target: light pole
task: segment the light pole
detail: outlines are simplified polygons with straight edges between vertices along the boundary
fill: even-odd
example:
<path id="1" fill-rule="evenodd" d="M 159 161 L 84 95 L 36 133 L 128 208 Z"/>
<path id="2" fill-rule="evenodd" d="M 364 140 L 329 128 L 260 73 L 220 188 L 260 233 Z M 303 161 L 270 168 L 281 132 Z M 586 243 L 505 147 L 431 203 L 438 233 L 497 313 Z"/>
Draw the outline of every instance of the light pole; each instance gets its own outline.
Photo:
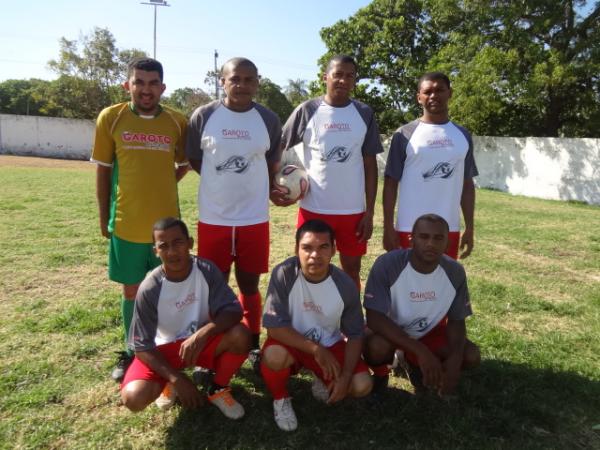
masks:
<path id="1" fill-rule="evenodd" d="M 148 5 L 150 5 L 154 7 L 154 39 L 153 54 L 153 58 L 156 59 L 156 34 L 157 12 L 157 6 L 170 6 L 167 2 L 166 0 L 149 0 L 150 2 L 149 3 L 145 2 L 141 2 L 141 4 Z"/>

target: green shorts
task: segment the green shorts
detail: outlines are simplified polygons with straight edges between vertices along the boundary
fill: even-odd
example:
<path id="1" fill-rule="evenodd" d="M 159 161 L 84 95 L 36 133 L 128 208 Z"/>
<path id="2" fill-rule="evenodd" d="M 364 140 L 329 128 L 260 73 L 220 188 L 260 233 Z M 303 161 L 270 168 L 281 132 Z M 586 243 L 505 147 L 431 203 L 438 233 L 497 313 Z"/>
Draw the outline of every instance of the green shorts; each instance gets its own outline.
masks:
<path id="1" fill-rule="evenodd" d="M 134 285 L 140 283 L 145 277 L 147 272 L 161 264 L 160 258 L 156 257 L 153 251 L 153 244 L 149 243 L 136 243 L 120 239 L 112 234 L 110 239 L 109 248 L 109 256 L 108 267 L 109 279 L 116 282 L 127 285 Z"/>

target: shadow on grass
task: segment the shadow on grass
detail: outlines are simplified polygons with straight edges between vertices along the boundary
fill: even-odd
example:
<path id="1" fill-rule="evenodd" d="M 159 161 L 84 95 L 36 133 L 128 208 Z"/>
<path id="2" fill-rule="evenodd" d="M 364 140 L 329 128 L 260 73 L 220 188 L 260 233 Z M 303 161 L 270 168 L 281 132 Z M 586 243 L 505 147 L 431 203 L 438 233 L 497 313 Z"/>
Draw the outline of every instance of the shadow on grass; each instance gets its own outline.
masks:
<path id="1" fill-rule="evenodd" d="M 241 421 L 231 421 L 224 418 L 216 408 L 208 406 L 196 412 L 182 410 L 166 438 L 165 447 L 171 449 L 196 448 L 263 448 L 267 449 L 306 448 L 340 449 L 389 448 L 429 449 L 440 448 L 504 449 L 509 448 L 543 449 L 554 448 L 576 449 L 600 448 L 600 432 L 591 428 L 600 421 L 600 382 L 587 379 L 573 373 L 562 373 L 499 361 L 484 361 L 479 369 L 465 374 L 460 387 L 460 397 L 449 402 L 432 395 L 414 396 L 396 387 L 390 388 L 382 406 L 377 408 L 365 400 L 347 400 L 335 406 L 325 406 L 312 398 L 309 378 L 294 377 L 289 384 L 299 422 L 298 431 L 288 433 L 280 431 L 273 420 L 271 399 L 265 392 L 263 382 L 251 371 L 244 367 L 234 383 L 234 395 L 246 408 L 246 415 Z"/>

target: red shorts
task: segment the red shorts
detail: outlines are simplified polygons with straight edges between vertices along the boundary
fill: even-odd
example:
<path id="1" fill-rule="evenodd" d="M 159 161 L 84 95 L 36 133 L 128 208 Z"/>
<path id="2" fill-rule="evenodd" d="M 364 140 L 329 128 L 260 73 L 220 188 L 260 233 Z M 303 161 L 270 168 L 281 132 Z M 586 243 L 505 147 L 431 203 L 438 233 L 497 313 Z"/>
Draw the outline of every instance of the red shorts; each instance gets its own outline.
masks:
<path id="1" fill-rule="evenodd" d="M 234 261 L 237 268 L 244 272 L 258 274 L 268 272 L 269 254 L 269 222 L 264 222 L 259 224 L 243 226 L 228 226 L 214 225 L 198 222 L 197 230 L 198 242 L 198 255 L 215 263 L 223 273 L 228 273 Z"/>
<path id="2" fill-rule="evenodd" d="M 279 345 L 285 348 L 291 355 L 294 358 L 295 362 L 292 366 L 292 374 L 298 373 L 301 368 L 304 367 L 314 372 L 314 374 L 324 381 L 323 372 L 321 368 L 313 356 L 297 349 L 283 344 L 276 340 L 269 337 L 264 343 L 261 351 L 264 352 L 266 348 L 272 345 Z M 332 346 L 327 348 L 333 355 L 340 365 L 340 367 L 343 367 L 345 356 L 345 348 L 346 344 L 344 340 L 340 340 Z M 358 362 L 354 370 L 354 374 L 365 372 L 368 372 L 368 367 L 361 357 Z"/>
<path id="3" fill-rule="evenodd" d="M 437 354 L 438 351 L 448 345 L 447 332 L 447 325 L 448 321 L 446 317 L 445 317 L 428 333 L 419 339 L 419 342 L 423 343 L 432 353 Z M 415 366 L 418 366 L 418 360 L 415 354 L 409 352 L 405 352 L 405 357 L 408 362 Z"/>
<path id="4" fill-rule="evenodd" d="M 337 250 L 343 255 L 352 256 L 361 256 L 366 254 L 367 250 L 367 241 L 359 242 L 356 232 L 358 225 L 365 213 L 337 215 L 315 213 L 299 207 L 297 221 L 297 229 L 305 222 L 312 219 L 318 219 L 323 221 L 329 225 L 334 231 Z"/>
<path id="5" fill-rule="evenodd" d="M 131 381 L 140 380 L 145 380 L 159 383 L 163 388 L 167 381 L 163 378 L 136 357 L 135 357 L 127 371 L 121 385 L 121 389 Z M 179 350 L 184 339 L 155 347 L 162 355 L 170 366 L 178 371 L 186 367 L 179 356 Z M 212 369 L 214 369 L 214 362 L 216 349 L 224 334 L 219 334 L 210 338 L 204 348 L 199 355 L 194 365 Z"/>
<path id="6" fill-rule="evenodd" d="M 448 232 L 448 246 L 445 254 L 452 258 L 456 260 L 458 259 L 458 255 L 460 238 L 460 232 Z M 398 240 L 400 248 L 410 248 L 411 244 L 410 240 L 411 234 L 410 232 L 397 232 Z"/>

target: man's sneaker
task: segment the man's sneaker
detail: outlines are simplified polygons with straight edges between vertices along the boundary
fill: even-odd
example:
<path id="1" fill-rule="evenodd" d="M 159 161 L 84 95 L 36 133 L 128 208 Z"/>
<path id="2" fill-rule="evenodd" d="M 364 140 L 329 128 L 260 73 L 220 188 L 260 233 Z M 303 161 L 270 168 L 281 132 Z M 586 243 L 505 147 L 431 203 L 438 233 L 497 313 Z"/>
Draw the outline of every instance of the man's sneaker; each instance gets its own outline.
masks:
<path id="1" fill-rule="evenodd" d="M 325 403 L 328 401 L 330 395 L 329 391 L 327 387 L 321 379 L 315 375 L 311 387 L 311 391 L 314 398 L 318 401 Z"/>
<path id="2" fill-rule="evenodd" d="M 118 382 L 122 381 L 128 368 L 132 362 L 134 357 L 133 355 L 129 355 L 126 351 L 115 352 L 120 356 L 118 356 L 117 363 L 111 374 L 112 379 Z"/>
<path id="3" fill-rule="evenodd" d="M 420 367 L 413 365 L 409 363 L 407 365 L 407 372 L 408 378 L 414 389 L 415 394 L 421 394 L 427 392 L 427 388 L 423 385 L 423 375 Z"/>
<path id="4" fill-rule="evenodd" d="M 203 367 L 195 367 L 192 376 L 193 383 L 201 387 L 206 391 L 207 391 L 212 382 L 215 373 L 211 370 Z"/>
<path id="5" fill-rule="evenodd" d="M 296 430 L 298 424 L 296 416 L 291 403 L 291 398 L 286 398 L 281 399 L 277 400 L 274 400 L 273 405 L 275 422 L 281 430 L 287 431 L 291 431 Z"/>
<path id="6" fill-rule="evenodd" d="M 249 352 L 248 356 L 248 360 L 250 363 L 254 372 L 259 375 L 261 374 L 260 368 L 261 354 L 260 349 L 254 349 Z"/>
<path id="7" fill-rule="evenodd" d="M 209 402 L 217 406 L 222 413 L 228 418 L 236 420 L 244 416 L 245 412 L 243 406 L 235 400 L 231 394 L 231 387 L 226 387 L 207 397 Z"/>
<path id="8" fill-rule="evenodd" d="M 167 410 L 171 408 L 175 404 L 177 397 L 174 387 L 171 383 L 167 383 L 164 388 L 161 394 L 155 401 L 157 407 L 162 410 Z"/>
<path id="9" fill-rule="evenodd" d="M 374 406 L 380 406 L 384 399 L 386 395 L 389 381 L 389 375 L 379 376 L 373 375 L 373 385 L 372 390 L 368 398 L 369 403 Z"/>

